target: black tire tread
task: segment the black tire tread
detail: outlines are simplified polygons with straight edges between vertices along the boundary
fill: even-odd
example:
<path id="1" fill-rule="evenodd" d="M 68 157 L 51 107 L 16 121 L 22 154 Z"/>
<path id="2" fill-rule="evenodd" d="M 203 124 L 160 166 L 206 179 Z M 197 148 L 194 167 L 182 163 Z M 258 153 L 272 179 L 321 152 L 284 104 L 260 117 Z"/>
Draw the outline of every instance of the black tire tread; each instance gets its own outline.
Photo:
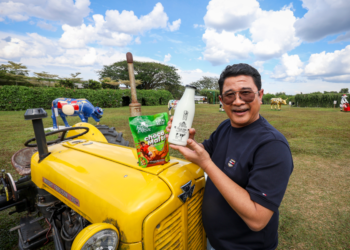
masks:
<path id="1" fill-rule="evenodd" d="M 98 128 L 103 135 L 104 135 L 108 142 L 109 143 L 126 146 L 129 146 L 129 141 L 126 141 L 123 137 L 123 133 L 121 132 L 117 132 L 114 127 L 109 127 L 106 125 L 97 125 L 96 128 Z"/>

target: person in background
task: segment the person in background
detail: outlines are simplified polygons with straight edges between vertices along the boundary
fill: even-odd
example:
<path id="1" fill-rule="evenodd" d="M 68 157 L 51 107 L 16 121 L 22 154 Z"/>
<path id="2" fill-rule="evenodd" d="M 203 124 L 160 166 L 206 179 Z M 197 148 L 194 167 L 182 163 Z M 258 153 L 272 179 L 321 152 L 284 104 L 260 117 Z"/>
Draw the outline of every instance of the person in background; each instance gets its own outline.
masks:
<path id="1" fill-rule="evenodd" d="M 276 249 L 278 244 L 278 238 L 279 208 L 288 184 L 289 178 L 293 170 L 293 162 L 291 152 L 286 138 L 270 124 L 259 113 L 264 91 L 261 87 L 261 76 L 256 69 L 247 64 L 235 64 L 225 68 L 220 77 L 219 82 L 220 94 L 219 98 L 228 117 L 217 128 L 208 139 L 201 143 L 195 142 L 194 137 L 196 132 L 194 128 L 190 128 L 190 137 L 187 142 L 187 147 L 172 145 L 170 147 L 180 152 L 188 160 L 200 166 L 208 176 L 204 194 L 202 209 L 202 218 L 204 227 L 211 246 L 216 250 L 231 249 L 254 249 L 265 250 Z M 167 131 L 171 130 L 172 117 L 168 124 Z"/>

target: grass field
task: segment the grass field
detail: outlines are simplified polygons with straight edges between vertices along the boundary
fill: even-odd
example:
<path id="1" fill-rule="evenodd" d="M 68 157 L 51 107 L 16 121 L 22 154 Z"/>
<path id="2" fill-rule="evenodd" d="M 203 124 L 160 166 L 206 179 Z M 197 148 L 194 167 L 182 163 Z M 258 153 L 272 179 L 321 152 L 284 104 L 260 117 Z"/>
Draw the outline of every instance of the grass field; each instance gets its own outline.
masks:
<path id="1" fill-rule="evenodd" d="M 284 199 L 280 208 L 279 249 L 350 249 L 350 113 L 341 113 L 339 109 L 311 108 L 293 108 L 286 106 L 282 106 L 282 111 L 270 110 L 269 104 L 261 107 L 261 114 L 276 128 L 283 133 L 289 142 L 292 151 L 294 162 L 294 171 L 291 177 Z M 34 136 L 31 121 L 24 121 L 24 111 L 19 112 L 0 112 L 0 167 L 13 175 L 17 179 L 15 172 L 10 163 L 11 157 L 16 151 L 22 148 L 25 141 Z M 207 138 L 226 117 L 225 113 L 218 112 L 218 105 L 196 105 L 196 114 L 193 126 L 197 130 L 196 139 L 199 143 Z M 128 123 L 129 111 L 128 107 L 112 109 L 105 109 L 101 124 L 115 127 L 117 131 L 123 132 L 125 139 L 130 141 L 130 146 L 134 145 Z M 8 211 L 1 211 L 0 216 L 0 249 L 17 249 L 17 232 L 8 233 L 10 227 L 16 226 L 19 215 L 15 214 L 8 217 Z M 167 111 L 167 106 L 157 106 L 153 107 L 142 107 L 142 115 L 149 115 Z M 52 127 L 51 118 L 45 118 L 44 127 Z M 68 122 L 72 125 L 79 122 L 79 118 L 68 118 Z M 182 157 L 176 151 L 170 151 L 171 156 Z M 62 120 L 58 120 L 62 126 Z M 50 116 L 51 111 L 47 111 Z"/>

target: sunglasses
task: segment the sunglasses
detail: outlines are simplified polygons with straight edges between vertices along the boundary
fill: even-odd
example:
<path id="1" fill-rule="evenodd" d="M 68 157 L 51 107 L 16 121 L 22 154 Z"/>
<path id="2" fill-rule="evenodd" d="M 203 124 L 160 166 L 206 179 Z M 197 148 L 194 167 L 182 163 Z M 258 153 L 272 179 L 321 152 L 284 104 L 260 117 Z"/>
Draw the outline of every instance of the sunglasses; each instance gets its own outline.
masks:
<path id="1" fill-rule="evenodd" d="M 250 90 L 242 90 L 240 91 L 235 91 L 223 94 L 222 97 L 222 101 L 227 105 L 231 105 L 236 99 L 236 93 L 238 93 L 240 99 L 246 103 L 250 103 L 254 101 L 255 97 L 255 94 L 259 93 L 259 91 L 255 92 L 254 92 Z"/>

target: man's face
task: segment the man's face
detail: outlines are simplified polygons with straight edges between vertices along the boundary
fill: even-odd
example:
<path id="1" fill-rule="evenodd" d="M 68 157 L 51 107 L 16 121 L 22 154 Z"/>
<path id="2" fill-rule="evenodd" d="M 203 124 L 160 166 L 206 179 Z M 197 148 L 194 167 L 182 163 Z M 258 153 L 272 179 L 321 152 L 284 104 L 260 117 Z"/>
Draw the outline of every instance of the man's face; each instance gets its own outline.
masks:
<path id="1" fill-rule="evenodd" d="M 141 146 L 144 147 L 145 145 L 144 141 L 143 143 L 142 141 Z"/>
<path id="2" fill-rule="evenodd" d="M 258 89 L 254 83 L 253 77 L 244 75 L 239 76 L 231 77 L 226 78 L 223 85 L 222 96 L 219 97 L 221 102 L 223 103 L 223 107 L 226 113 L 231 121 L 231 125 L 236 128 L 240 128 L 248 125 L 259 119 L 259 112 L 262 98 L 263 94 L 263 88 L 256 94 L 255 93 L 255 98 L 252 102 L 248 103 L 245 102 L 239 98 L 239 93 L 236 93 L 236 99 L 230 104 L 226 104 L 221 97 L 234 91 L 238 91 L 245 90 L 252 91 L 256 93 Z"/>

